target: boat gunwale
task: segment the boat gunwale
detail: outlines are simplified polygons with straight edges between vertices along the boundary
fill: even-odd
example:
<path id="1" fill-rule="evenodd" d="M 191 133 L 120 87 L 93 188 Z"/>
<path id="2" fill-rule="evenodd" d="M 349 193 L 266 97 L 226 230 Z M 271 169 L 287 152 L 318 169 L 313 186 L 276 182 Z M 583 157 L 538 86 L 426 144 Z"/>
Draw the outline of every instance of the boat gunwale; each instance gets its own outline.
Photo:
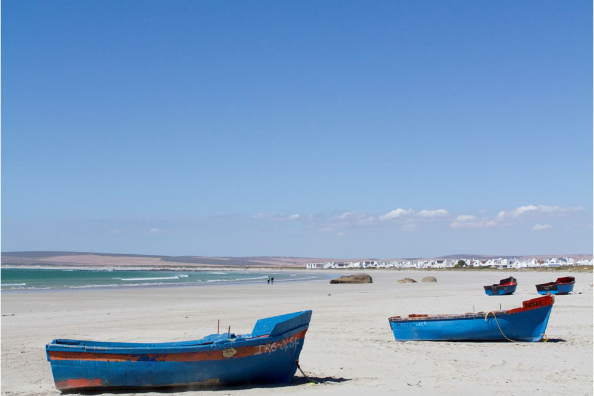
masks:
<path id="1" fill-rule="evenodd" d="M 80 345 L 69 345 L 55 344 L 53 339 L 52 343 L 46 345 L 46 350 L 48 354 L 52 352 L 100 353 L 107 354 L 111 354 L 115 353 L 125 355 L 162 354 L 176 354 L 198 352 L 224 350 L 230 348 L 248 347 L 272 343 L 282 340 L 289 334 L 295 334 L 308 329 L 309 323 L 271 337 L 267 335 L 263 336 L 246 339 L 245 338 L 225 339 L 221 341 L 208 344 L 162 347 L 151 347 L 141 343 L 139 347 L 131 343 L 127 346 L 117 347 L 88 347 Z"/>
<path id="2" fill-rule="evenodd" d="M 406 322 L 421 321 L 444 320 L 449 320 L 472 319 L 484 319 L 487 312 L 480 311 L 475 313 L 455 314 L 433 314 L 423 315 L 412 317 L 389 317 L 389 321 L 394 322 Z M 509 313 L 509 310 L 500 310 L 496 311 L 489 311 L 499 315 L 504 315 Z"/>
<path id="3" fill-rule="evenodd" d="M 555 281 L 536 285 L 537 288 L 542 287 L 552 286 L 556 285 L 560 286 L 565 285 L 570 285 L 575 284 L 575 278 L 573 277 L 562 277 L 564 278 L 559 278 Z M 569 278 L 573 279 L 570 281 L 561 281 L 559 280 L 567 279 Z"/>
<path id="4" fill-rule="evenodd" d="M 481 311 L 476 313 L 454 314 L 436 314 L 418 315 L 405 317 L 395 316 L 388 318 L 389 322 L 408 322 L 439 321 L 462 320 L 466 320 L 482 318 L 486 319 L 488 313 Z M 554 304 L 554 297 L 551 295 L 546 295 L 544 296 L 524 301 L 522 307 L 505 310 L 500 310 L 488 311 L 498 316 L 513 315 L 522 313 L 533 310 L 544 309 Z M 539 301 L 540 302 L 544 302 L 544 304 L 533 306 L 529 303 Z"/>

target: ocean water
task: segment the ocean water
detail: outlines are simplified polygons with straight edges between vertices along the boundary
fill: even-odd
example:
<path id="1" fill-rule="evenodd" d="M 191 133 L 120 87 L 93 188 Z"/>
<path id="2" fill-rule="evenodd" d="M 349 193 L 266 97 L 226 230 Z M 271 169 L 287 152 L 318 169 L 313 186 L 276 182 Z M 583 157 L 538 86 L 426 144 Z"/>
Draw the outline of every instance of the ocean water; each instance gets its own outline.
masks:
<path id="1" fill-rule="evenodd" d="M 159 271 L 140 270 L 68 269 L 37 269 L 3 268 L 1 272 L 1 291 L 24 291 L 31 290 L 113 288 L 126 287 L 176 286 L 193 285 L 219 285 L 241 283 L 261 283 L 266 284 L 269 276 L 274 278 L 275 283 L 282 282 L 302 281 L 322 279 L 322 276 L 313 274 L 294 272 L 277 271 L 261 272 L 243 270 L 223 271 Z"/>

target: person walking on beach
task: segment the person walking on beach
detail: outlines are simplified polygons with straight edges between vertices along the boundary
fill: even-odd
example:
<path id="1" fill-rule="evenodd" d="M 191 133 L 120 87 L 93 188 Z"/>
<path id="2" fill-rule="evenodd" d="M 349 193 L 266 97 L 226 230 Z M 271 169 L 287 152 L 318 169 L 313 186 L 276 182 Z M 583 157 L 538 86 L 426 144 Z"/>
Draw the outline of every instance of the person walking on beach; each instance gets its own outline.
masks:
<path id="1" fill-rule="evenodd" d="M 271 281 L 271 284 L 275 283 L 274 282 L 274 277 L 272 277 L 270 281 Z"/>
<path id="2" fill-rule="evenodd" d="M 270 276 L 268 276 L 267 282 L 269 285 L 271 280 Z"/>

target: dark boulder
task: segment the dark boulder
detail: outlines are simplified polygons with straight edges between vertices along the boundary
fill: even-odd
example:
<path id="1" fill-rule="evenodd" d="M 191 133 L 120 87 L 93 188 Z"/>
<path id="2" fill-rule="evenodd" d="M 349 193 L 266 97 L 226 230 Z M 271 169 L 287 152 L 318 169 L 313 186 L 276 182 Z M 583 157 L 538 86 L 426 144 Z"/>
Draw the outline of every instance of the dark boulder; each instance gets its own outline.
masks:
<path id="1" fill-rule="evenodd" d="M 404 278 L 395 282 L 399 283 L 417 283 L 417 281 L 411 278 Z"/>
<path id="2" fill-rule="evenodd" d="M 330 283 L 333 284 L 340 284 L 344 283 L 353 284 L 372 283 L 372 277 L 367 274 L 355 274 L 357 275 L 343 276 L 339 277 L 341 278 L 331 280 Z"/>
<path id="3" fill-rule="evenodd" d="M 435 277 L 431 276 L 427 276 L 422 279 L 422 282 L 437 282 L 437 279 Z"/>

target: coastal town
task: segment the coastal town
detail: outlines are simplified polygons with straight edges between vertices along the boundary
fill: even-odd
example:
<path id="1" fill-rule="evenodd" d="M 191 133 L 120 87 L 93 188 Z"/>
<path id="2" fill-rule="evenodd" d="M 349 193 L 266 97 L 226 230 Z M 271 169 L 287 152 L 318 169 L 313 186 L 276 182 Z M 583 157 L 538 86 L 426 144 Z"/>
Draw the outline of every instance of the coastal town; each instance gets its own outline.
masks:
<path id="1" fill-rule="evenodd" d="M 570 257 L 552 257 L 545 260 L 533 258 L 529 259 L 510 258 L 484 259 L 425 259 L 402 261 L 363 261 L 327 262 L 314 262 L 306 263 L 306 269 L 346 269 L 369 268 L 394 269 L 425 269 L 466 268 L 518 269 L 529 268 L 542 268 L 553 267 L 593 265 L 594 259 L 589 260 L 585 259 L 575 260 Z"/>

